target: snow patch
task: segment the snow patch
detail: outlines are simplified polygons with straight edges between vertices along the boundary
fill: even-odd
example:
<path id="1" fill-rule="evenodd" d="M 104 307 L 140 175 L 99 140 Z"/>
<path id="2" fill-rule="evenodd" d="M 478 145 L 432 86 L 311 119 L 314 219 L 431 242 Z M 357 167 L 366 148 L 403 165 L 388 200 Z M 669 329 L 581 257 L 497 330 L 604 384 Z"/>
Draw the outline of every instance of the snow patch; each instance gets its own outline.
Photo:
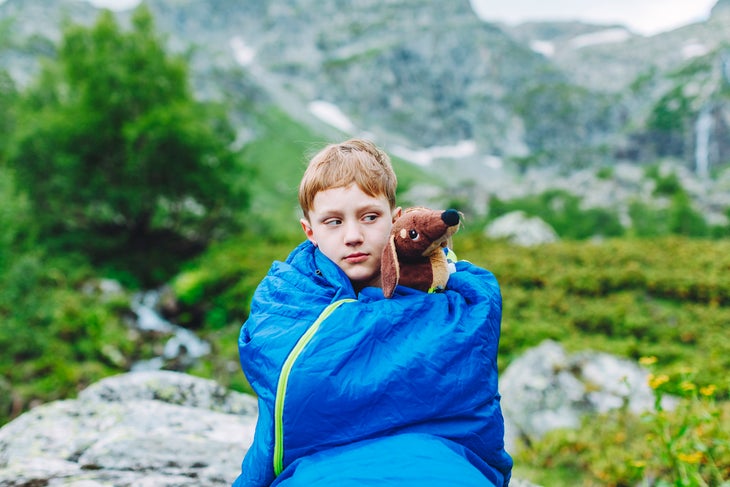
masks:
<path id="1" fill-rule="evenodd" d="M 97 8 L 103 9 L 103 8 L 115 11 L 122 11 L 131 9 L 137 7 L 141 2 L 141 0 L 87 0 L 87 2 Z M 5 2 L 0 0 L 0 2 L 0 4 Z"/>
<path id="2" fill-rule="evenodd" d="M 256 55 L 256 53 L 254 49 L 246 44 L 241 37 L 235 36 L 230 40 L 229 44 L 234 53 L 234 58 L 239 65 L 244 66 L 250 65 L 253 61 Z"/>
<path id="3" fill-rule="evenodd" d="M 317 100 L 309 103 L 308 108 L 311 113 L 318 118 L 328 124 L 346 133 L 353 133 L 357 130 L 355 126 L 350 120 L 338 107 L 328 102 Z"/>
<path id="4" fill-rule="evenodd" d="M 631 37 L 631 33 L 623 28 L 612 28 L 596 32 L 575 37 L 570 42 L 570 46 L 576 49 L 579 49 L 587 46 L 623 42 Z"/>
<path id="5" fill-rule="evenodd" d="M 709 52 L 709 48 L 705 45 L 701 43 L 696 41 L 692 41 L 684 45 L 681 50 L 681 54 L 685 60 L 697 57 L 703 56 Z"/>
<path id="6" fill-rule="evenodd" d="M 537 40 L 530 43 L 530 48 L 534 51 L 548 58 L 553 56 L 555 52 L 555 46 L 553 42 L 541 40 Z"/>
<path id="7" fill-rule="evenodd" d="M 428 166 L 436 159 L 441 159 L 445 158 L 456 159 L 468 157 L 474 155 L 477 149 L 475 141 L 465 140 L 451 146 L 434 146 L 426 149 L 418 150 L 414 150 L 401 146 L 395 146 L 391 149 L 393 154 L 416 164 L 423 166 Z"/>
<path id="8" fill-rule="evenodd" d="M 502 158 L 492 155 L 486 155 L 482 160 L 482 164 L 487 168 L 495 170 L 502 169 L 504 163 Z"/>

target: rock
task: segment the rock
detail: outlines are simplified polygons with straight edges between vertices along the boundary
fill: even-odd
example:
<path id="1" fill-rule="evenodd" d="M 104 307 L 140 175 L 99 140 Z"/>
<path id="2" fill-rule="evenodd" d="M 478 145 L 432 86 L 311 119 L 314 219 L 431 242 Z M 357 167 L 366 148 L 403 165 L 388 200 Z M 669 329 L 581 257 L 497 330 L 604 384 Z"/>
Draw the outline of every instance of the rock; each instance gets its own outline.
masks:
<path id="1" fill-rule="evenodd" d="M 541 219 L 537 217 L 529 217 L 522 211 L 515 211 L 506 214 L 496 219 L 487 226 L 485 233 L 488 237 L 498 239 L 506 239 L 513 243 L 523 246 L 530 246 L 554 242 L 558 240 L 558 235 L 552 227 Z"/>
<path id="2" fill-rule="evenodd" d="M 560 428 L 578 428 L 584 415 L 602 413 L 625 406 L 636 414 L 654 407 L 654 394 L 647 382 L 649 372 L 633 361 L 605 353 L 583 352 L 568 356 L 560 344 L 550 340 L 546 340 L 510 364 L 500 377 L 500 391 L 502 395 L 502 407 L 505 418 L 505 441 L 508 451 L 517 451 L 519 438 L 538 439 L 549 431 Z M 673 399 L 667 397 L 663 407 L 672 408 Z"/>
<path id="3" fill-rule="evenodd" d="M 81 392 L 78 399 L 52 402 L 33 409 L 0 429 L 0 486 L 70 485 L 88 487 L 105 485 L 170 487 L 201 486 L 229 486 L 240 471 L 240 463 L 252 441 L 257 415 L 256 400 L 251 396 L 227 390 L 213 381 L 168 371 L 130 373 L 107 378 Z"/>
<path id="4" fill-rule="evenodd" d="M 79 393 L 79 400 L 113 402 L 129 402 L 139 400 L 152 400 L 187 407 L 247 416 L 257 416 L 257 402 L 249 395 L 236 393 L 223 387 L 215 381 L 197 378 L 186 374 L 167 371 L 148 371 L 143 372 L 124 374 L 104 379 L 90 386 Z"/>

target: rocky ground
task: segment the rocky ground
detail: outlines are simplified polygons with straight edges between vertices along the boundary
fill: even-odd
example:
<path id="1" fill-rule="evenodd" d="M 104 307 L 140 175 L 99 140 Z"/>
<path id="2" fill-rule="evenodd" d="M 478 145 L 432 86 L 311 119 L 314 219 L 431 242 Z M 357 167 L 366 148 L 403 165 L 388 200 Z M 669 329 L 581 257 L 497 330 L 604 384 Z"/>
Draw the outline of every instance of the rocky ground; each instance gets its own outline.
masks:
<path id="1" fill-rule="evenodd" d="M 36 407 L 0 429 L 0 487 L 66 486 L 85 487 L 158 487 L 229 486 L 238 474 L 243 457 L 252 441 L 257 417 L 257 405 L 254 397 L 225 389 L 213 381 L 181 373 L 165 371 L 144 371 L 109 377 L 83 390 L 77 399 L 57 401 Z M 557 342 L 546 341 L 510 364 L 500 379 L 508 451 L 519 449 L 519 438 L 537 438 L 551 429 L 578 426 L 583 415 L 606 411 L 627 404 L 631 410 L 640 411 L 651 406 L 653 400 L 646 382 L 647 372 L 636 363 L 604 353 L 585 352 L 569 356 Z M 521 479 L 512 479 L 512 487 L 535 487 Z"/>

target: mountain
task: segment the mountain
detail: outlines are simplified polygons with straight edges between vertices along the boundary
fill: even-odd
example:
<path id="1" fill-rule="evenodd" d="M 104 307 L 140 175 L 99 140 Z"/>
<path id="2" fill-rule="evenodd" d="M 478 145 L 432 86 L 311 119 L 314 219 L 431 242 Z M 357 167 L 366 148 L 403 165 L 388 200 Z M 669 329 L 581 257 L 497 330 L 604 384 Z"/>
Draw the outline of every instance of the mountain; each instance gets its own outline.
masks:
<path id="1" fill-rule="evenodd" d="M 226 100 L 241 126 L 256 125 L 249 112 L 252 102 L 273 106 L 329 140 L 351 135 L 369 135 L 393 154 L 420 165 L 453 186 L 477 185 L 489 193 L 505 186 L 507 178 L 533 169 L 558 168 L 549 178 L 589 167 L 612 166 L 622 162 L 640 166 L 668 158 L 704 179 L 730 164 L 730 9 L 726 0 L 720 0 L 708 20 L 650 37 L 635 34 L 622 26 L 602 26 L 579 23 L 538 22 L 512 27 L 479 21 L 468 1 L 408 0 L 397 1 L 353 0 L 150 0 L 146 1 L 172 50 L 189 52 L 196 90 L 203 97 Z M 10 52 L 0 52 L 0 58 L 20 86 L 32 77 L 34 63 L 40 54 L 51 54 L 64 17 L 83 23 L 92 22 L 98 10 L 81 0 L 8 0 L 0 6 L 0 19 L 10 19 L 13 43 Z M 122 23 L 128 21 L 129 11 L 117 14 Z"/>

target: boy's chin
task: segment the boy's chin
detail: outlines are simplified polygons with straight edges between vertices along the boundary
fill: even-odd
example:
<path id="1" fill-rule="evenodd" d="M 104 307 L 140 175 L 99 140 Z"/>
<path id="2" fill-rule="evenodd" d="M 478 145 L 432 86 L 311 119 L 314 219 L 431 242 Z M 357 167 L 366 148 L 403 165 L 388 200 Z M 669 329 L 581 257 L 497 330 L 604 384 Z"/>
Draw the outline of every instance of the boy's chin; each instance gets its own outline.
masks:
<path id="1" fill-rule="evenodd" d="M 380 275 L 379 273 L 375 275 L 364 276 L 352 275 L 348 275 L 352 284 L 354 289 L 358 290 L 362 289 L 366 287 L 381 287 Z"/>

